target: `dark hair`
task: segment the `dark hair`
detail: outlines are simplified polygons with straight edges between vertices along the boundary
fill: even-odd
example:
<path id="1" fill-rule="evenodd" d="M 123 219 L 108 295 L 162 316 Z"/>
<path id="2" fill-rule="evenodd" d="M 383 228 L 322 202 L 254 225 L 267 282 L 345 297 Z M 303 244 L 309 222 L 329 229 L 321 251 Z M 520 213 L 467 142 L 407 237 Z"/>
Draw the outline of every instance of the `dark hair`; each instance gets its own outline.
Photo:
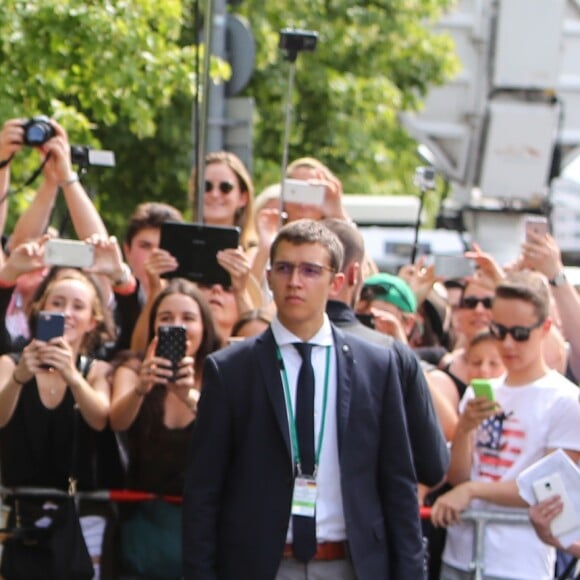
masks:
<path id="1" fill-rule="evenodd" d="M 101 288 L 93 275 L 76 268 L 65 266 L 54 266 L 48 273 L 38 286 L 31 301 L 28 313 L 28 320 L 29 328 L 34 332 L 39 312 L 43 310 L 48 293 L 58 283 L 64 280 L 79 280 L 92 287 L 95 293 L 95 300 L 92 305 L 93 315 L 96 321 L 95 328 L 86 334 L 80 349 L 85 354 L 96 354 L 105 343 L 114 340 L 115 334 L 115 328 L 111 313 L 111 309 L 107 307 Z"/>
<path id="2" fill-rule="evenodd" d="M 486 342 L 491 342 L 496 343 L 496 339 L 492 333 L 488 329 L 484 329 L 475 334 L 471 339 L 468 344 L 466 350 L 467 354 L 474 347 Z"/>
<path id="3" fill-rule="evenodd" d="M 321 222 L 309 219 L 301 219 L 290 223 L 282 227 L 271 246 L 270 253 L 270 262 L 274 263 L 278 247 L 283 240 L 294 245 L 315 244 L 319 244 L 327 250 L 330 261 L 330 268 L 336 273 L 342 270 L 344 252 L 338 236 L 323 224 Z"/>
<path id="4" fill-rule="evenodd" d="M 155 319 L 159 308 L 163 300 L 170 295 L 179 294 L 187 296 L 191 298 L 198 304 L 200 312 L 203 329 L 202 339 L 198 350 L 195 356 L 195 368 L 197 372 L 201 371 L 204 362 L 207 355 L 221 347 L 221 342 L 218 335 L 211 310 L 204 296 L 196 286 L 187 280 L 180 278 L 176 278 L 171 280 L 168 284 L 156 297 L 152 305 L 149 318 L 148 339 L 148 344 L 155 337 Z"/>
<path id="5" fill-rule="evenodd" d="M 209 152 L 205 158 L 205 166 L 220 163 L 225 165 L 231 169 L 236 176 L 240 191 L 247 193 L 247 201 L 246 205 L 238 210 L 234 218 L 234 225 L 240 227 L 241 231 L 240 239 L 240 243 L 244 249 L 246 249 L 257 244 L 257 236 L 255 227 L 253 206 L 254 188 L 250 174 L 241 159 L 233 153 L 225 151 Z M 196 201 L 197 197 L 197 172 L 195 168 L 191 172 L 189 184 L 189 197 L 192 209 L 192 215 L 194 220 L 198 218 Z"/>
<path id="6" fill-rule="evenodd" d="M 365 253 L 364 241 L 358 230 L 351 224 L 345 221 L 334 218 L 322 219 L 322 223 L 338 237 L 342 245 L 344 254 L 342 267 L 343 269 L 348 265 L 354 262 L 362 263 L 364 259 Z"/>
<path id="7" fill-rule="evenodd" d="M 128 247 L 130 246 L 134 238 L 141 230 L 151 228 L 160 228 L 162 223 L 173 221 L 183 222 L 183 218 L 181 212 L 174 207 L 168 204 L 157 202 L 146 202 L 138 205 L 132 215 L 130 216 L 124 240 Z"/>
<path id="8" fill-rule="evenodd" d="M 535 313 L 539 320 L 544 320 L 549 316 L 550 310 L 550 292 L 545 278 L 542 274 L 532 271 L 526 270 L 509 273 L 496 287 L 495 294 L 497 298 L 521 300 L 532 304 Z"/>
<path id="9" fill-rule="evenodd" d="M 231 336 L 237 336 L 240 330 L 247 324 L 255 320 L 261 321 L 269 325 L 271 322 L 272 318 L 268 311 L 264 309 L 259 308 L 249 310 L 243 313 L 234 324 L 231 332 Z"/>

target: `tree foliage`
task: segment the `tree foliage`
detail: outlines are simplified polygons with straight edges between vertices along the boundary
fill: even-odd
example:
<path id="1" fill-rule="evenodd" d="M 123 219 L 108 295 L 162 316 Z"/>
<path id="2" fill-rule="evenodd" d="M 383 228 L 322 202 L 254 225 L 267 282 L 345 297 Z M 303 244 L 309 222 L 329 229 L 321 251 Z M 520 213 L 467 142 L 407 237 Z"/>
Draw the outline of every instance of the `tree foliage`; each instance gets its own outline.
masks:
<path id="1" fill-rule="evenodd" d="M 127 215 L 142 200 L 165 200 L 185 210 L 187 181 L 192 155 L 191 121 L 196 69 L 195 31 L 201 24 L 195 20 L 194 0 L 4 0 L 0 20 L 0 119 L 44 113 L 54 116 L 69 130 L 71 141 L 114 150 L 118 162 L 115 169 L 91 169 L 85 180 L 112 231 L 121 234 Z M 397 124 L 398 111 L 418 107 L 429 85 L 443 81 L 455 68 L 450 39 L 435 35 L 424 23 L 435 18 L 452 0 L 280 0 L 276 2 L 246 0 L 234 8 L 248 18 L 257 42 L 257 64 L 252 80 L 244 94 L 256 98 L 254 177 L 259 188 L 279 179 L 289 65 L 278 51 L 278 31 L 287 26 L 319 31 L 318 50 L 297 57 L 290 156 L 314 155 L 326 163 L 340 176 L 348 192 L 396 193 L 409 190 L 409 177 L 416 162 L 413 144 Z M 39 163 L 36 156 L 22 154 L 14 166 L 15 185 Z M 214 59 L 211 76 L 218 81 L 229 78 L 228 64 Z M 13 216 L 26 202 L 26 196 L 19 196 L 11 204 Z"/>

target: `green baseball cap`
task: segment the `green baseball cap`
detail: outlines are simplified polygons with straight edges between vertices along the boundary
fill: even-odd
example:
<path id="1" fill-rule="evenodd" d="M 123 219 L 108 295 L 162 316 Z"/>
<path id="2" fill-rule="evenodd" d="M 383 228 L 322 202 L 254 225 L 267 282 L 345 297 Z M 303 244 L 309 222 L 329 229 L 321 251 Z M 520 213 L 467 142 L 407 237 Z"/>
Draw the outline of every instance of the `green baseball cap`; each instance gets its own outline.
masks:
<path id="1" fill-rule="evenodd" d="M 386 273 L 378 273 L 371 276 L 364 281 L 362 296 L 363 299 L 369 299 L 380 300 L 392 304 L 397 307 L 403 312 L 408 313 L 415 313 L 417 309 L 417 300 L 412 290 L 405 280 L 398 276 Z"/>

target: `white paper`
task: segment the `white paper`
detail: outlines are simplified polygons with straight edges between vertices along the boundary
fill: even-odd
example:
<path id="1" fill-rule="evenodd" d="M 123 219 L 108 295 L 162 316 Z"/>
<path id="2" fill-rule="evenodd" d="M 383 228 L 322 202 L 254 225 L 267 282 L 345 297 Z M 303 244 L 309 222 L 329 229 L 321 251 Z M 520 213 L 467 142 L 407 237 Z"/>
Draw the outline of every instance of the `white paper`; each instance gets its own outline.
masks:
<path id="1" fill-rule="evenodd" d="M 519 494 L 528 504 L 533 505 L 538 504 L 533 488 L 533 482 L 556 472 L 560 473 L 564 486 L 574 506 L 578 519 L 579 525 L 570 531 L 557 537 L 559 541 L 565 548 L 580 540 L 580 470 L 569 457 L 566 453 L 559 449 L 554 452 L 542 458 L 526 469 L 516 478 Z"/>

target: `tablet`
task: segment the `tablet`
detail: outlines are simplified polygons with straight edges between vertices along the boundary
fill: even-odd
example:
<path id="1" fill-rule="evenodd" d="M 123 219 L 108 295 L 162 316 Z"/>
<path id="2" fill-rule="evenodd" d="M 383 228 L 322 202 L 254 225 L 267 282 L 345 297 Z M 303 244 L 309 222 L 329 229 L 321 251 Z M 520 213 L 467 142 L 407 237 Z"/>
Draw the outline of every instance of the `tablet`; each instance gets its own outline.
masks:
<path id="1" fill-rule="evenodd" d="M 179 265 L 176 270 L 163 274 L 164 278 L 182 277 L 199 284 L 211 285 L 220 284 L 225 288 L 231 286 L 231 280 L 228 272 L 218 264 L 216 256 L 218 251 L 229 248 L 238 248 L 240 232 L 238 227 L 225 227 L 169 221 L 161 224 L 160 247 L 171 253 L 176 259 Z"/>

